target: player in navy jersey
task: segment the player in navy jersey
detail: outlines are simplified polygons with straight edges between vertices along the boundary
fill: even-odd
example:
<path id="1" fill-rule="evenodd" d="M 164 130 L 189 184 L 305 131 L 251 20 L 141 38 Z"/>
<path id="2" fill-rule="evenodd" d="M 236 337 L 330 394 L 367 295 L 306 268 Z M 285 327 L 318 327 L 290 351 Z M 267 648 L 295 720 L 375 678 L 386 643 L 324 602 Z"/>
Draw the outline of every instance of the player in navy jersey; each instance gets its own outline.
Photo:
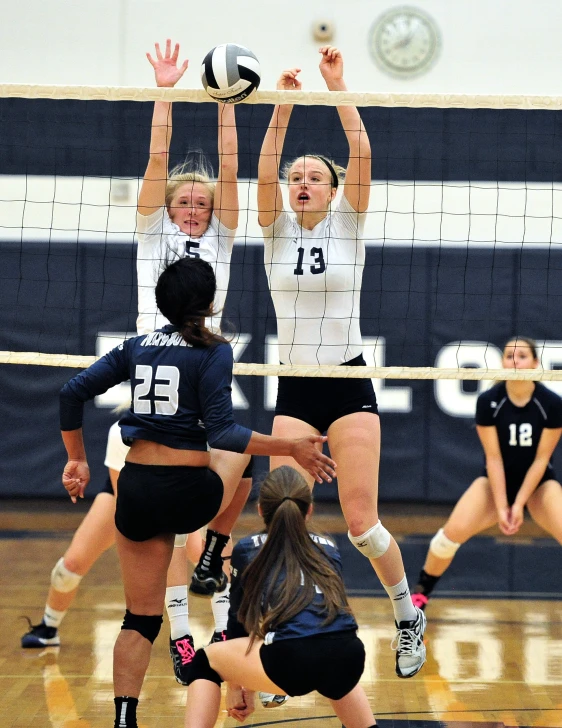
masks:
<path id="1" fill-rule="evenodd" d="M 287 165 L 288 197 L 294 216 L 284 210 L 278 171 L 293 105 L 287 104 L 275 107 L 261 150 L 258 171 L 258 198 L 259 220 L 264 236 L 265 268 L 276 313 L 280 362 L 284 364 L 365 366 L 360 326 L 360 295 L 365 256 L 363 233 L 371 186 L 371 150 L 368 136 L 357 109 L 348 105 L 337 108 L 349 146 L 349 162 L 345 171 L 322 156 L 308 153 Z M 279 377 L 273 434 L 329 432 L 331 452 L 338 463 L 338 491 L 351 542 L 370 562 L 391 600 L 396 624 L 396 673 L 405 679 L 414 676 L 424 664 L 426 653 L 423 638 L 426 617 L 412 603 L 399 545 L 378 519 L 378 486 L 380 451 L 380 424 L 374 388 L 370 379 Z M 321 47 L 320 71 L 330 91 L 345 91 L 342 55 L 336 47 Z M 276 87 L 281 90 L 301 89 L 297 68 L 284 71 Z M 293 463 L 286 458 L 273 458 L 271 468 Z M 345 184 L 340 192 L 339 177 L 345 173 Z"/>
<path id="2" fill-rule="evenodd" d="M 115 521 L 117 529 L 116 539 L 124 585 L 127 611 L 114 651 L 114 679 L 116 714 L 115 728 L 136 728 L 136 709 L 153 642 L 160 630 L 167 570 L 174 547 L 174 534 L 193 532 L 208 523 L 228 506 L 239 483 L 240 472 L 224 459 L 213 462 L 209 448 L 229 452 L 250 454 L 290 454 L 319 482 L 334 475 L 335 464 L 315 447 L 326 439 L 313 436 L 294 438 L 269 437 L 237 425 L 232 418 L 231 385 L 233 361 L 232 348 L 222 337 L 206 328 L 205 321 L 212 314 L 216 283 L 211 265 L 199 258 L 183 258 L 168 266 L 159 277 L 155 292 L 159 310 L 172 324 L 153 333 L 128 339 L 67 383 L 61 391 L 61 430 L 68 457 L 62 481 L 73 501 L 82 496 L 90 476 L 82 436 L 83 404 L 120 382 L 131 380 L 131 407 L 120 420 L 122 437 L 131 447 L 119 476 Z"/>
<path id="3" fill-rule="evenodd" d="M 305 479 L 294 468 L 283 466 L 270 472 L 259 489 L 258 510 L 264 520 L 265 532 L 241 539 L 233 549 L 231 600 L 226 641 L 198 650 L 190 668 L 185 728 L 210 728 L 216 724 L 220 705 L 220 687 L 223 680 L 228 683 L 226 705 L 229 716 L 243 722 L 253 711 L 255 690 L 295 696 L 317 691 L 329 699 L 339 719 L 349 728 L 369 728 L 375 724 L 371 708 L 359 681 L 364 669 L 365 653 L 363 644 L 356 634 L 357 625 L 348 604 L 341 575 L 340 555 L 331 539 L 309 533 L 305 522 L 312 512 L 312 495 Z"/>
<path id="4" fill-rule="evenodd" d="M 562 433 L 562 398 L 540 383 L 531 381 L 508 380 L 497 384 L 477 397 L 476 428 L 484 451 L 485 465 L 483 473 L 473 481 L 456 505 L 449 519 L 433 538 L 412 599 L 423 610 L 436 584 L 451 563 L 458 548 L 473 536 L 497 524 L 505 536 L 516 534 L 523 522 L 526 507 L 535 522 L 562 544 L 562 488 L 551 465 L 551 457 Z M 539 363 L 535 341 L 522 337 L 513 337 L 504 346 L 502 365 L 507 369 L 529 369 L 538 367 Z"/>

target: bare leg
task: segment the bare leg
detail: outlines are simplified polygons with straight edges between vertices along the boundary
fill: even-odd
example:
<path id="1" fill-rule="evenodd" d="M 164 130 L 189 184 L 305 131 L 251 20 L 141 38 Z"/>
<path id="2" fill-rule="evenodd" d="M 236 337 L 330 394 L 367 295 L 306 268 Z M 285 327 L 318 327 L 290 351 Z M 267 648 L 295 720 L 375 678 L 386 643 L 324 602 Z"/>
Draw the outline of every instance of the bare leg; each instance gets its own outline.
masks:
<path id="1" fill-rule="evenodd" d="M 542 528 L 546 531 L 562 545 L 562 487 L 557 481 L 551 480 L 545 482 L 536 489 L 527 502 L 527 506 L 534 521 Z"/>
<path id="2" fill-rule="evenodd" d="M 496 510 L 489 482 L 486 477 L 478 477 L 469 487 L 461 497 L 455 506 L 443 529 L 446 537 L 455 543 L 463 544 L 473 536 L 493 526 L 497 521 Z M 427 574 L 434 576 L 441 576 L 450 565 L 454 557 L 446 559 L 440 558 L 429 550 L 423 567 Z"/>
<path id="3" fill-rule="evenodd" d="M 162 614 L 166 582 L 166 575 L 173 549 L 173 535 L 168 534 L 156 537 L 144 542 L 132 542 L 117 531 L 117 544 L 125 593 L 126 607 L 132 614 L 149 616 Z M 121 630 L 114 647 L 114 696 L 126 696 L 138 698 L 149 662 L 152 645 L 150 641 L 134 630 Z"/>
<path id="4" fill-rule="evenodd" d="M 358 685 L 340 700 L 330 700 L 331 705 L 339 719 L 346 728 L 370 728 L 376 723 L 368 700 L 362 685 Z"/>

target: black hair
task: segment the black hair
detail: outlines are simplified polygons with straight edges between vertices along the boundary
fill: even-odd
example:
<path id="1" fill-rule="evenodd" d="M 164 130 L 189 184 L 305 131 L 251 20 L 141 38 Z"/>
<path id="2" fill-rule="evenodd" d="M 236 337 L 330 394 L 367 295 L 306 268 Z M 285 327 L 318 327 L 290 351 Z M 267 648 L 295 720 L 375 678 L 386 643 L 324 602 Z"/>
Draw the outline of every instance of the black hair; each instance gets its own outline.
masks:
<path id="1" fill-rule="evenodd" d="M 211 265 L 200 258 L 185 257 L 167 265 L 159 276 L 155 291 L 156 302 L 159 310 L 179 331 L 187 343 L 197 346 L 208 346 L 217 342 L 225 342 L 224 338 L 210 331 L 205 325 L 205 318 L 214 315 L 213 304 L 216 291 L 216 279 Z"/>

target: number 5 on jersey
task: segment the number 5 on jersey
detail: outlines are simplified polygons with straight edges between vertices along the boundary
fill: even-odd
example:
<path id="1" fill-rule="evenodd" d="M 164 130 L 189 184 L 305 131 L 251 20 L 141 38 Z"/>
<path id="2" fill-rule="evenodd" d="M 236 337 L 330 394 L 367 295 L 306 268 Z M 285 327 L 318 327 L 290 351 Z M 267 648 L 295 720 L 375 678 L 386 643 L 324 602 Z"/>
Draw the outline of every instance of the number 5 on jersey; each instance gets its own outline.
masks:
<path id="1" fill-rule="evenodd" d="M 173 415 L 177 412 L 179 403 L 178 393 L 180 377 L 179 369 L 174 366 L 158 365 L 155 374 L 151 365 L 136 365 L 135 372 L 135 379 L 140 380 L 134 389 L 133 400 L 133 411 L 137 414 L 148 414 Z M 149 396 L 153 388 L 152 397 Z"/>

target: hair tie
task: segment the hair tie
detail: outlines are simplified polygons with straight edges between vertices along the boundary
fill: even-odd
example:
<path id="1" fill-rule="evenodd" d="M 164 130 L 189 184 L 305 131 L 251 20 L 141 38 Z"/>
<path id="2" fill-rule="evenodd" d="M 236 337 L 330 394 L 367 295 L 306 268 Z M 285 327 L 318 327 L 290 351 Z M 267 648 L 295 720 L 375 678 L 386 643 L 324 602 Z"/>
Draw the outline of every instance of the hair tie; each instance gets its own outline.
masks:
<path id="1" fill-rule="evenodd" d="M 293 498 L 289 496 L 286 496 L 281 500 L 281 504 L 282 503 L 288 500 L 294 500 Z"/>

